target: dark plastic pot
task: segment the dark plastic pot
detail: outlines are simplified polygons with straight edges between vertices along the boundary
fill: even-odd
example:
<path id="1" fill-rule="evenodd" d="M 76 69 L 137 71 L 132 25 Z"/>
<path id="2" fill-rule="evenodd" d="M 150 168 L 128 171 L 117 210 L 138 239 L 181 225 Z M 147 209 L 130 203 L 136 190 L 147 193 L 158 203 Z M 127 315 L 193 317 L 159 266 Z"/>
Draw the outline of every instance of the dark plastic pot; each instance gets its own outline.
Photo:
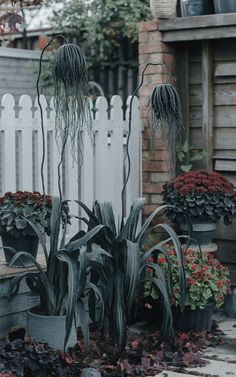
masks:
<path id="1" fill-rule="evenodd" d="M 180 2 L 181 10 L 181 14 L 183 17 L 190 16 L 206 15 L 207 14 L 213 13 L 213 0 L 181 0 Z"/>
<path id="2" fill-rule="evenodd" d="M 185 308 L 183 313 L 180 312 L 180 309 L 176 308 L 173 309 L 174 327 L 179 331 L 187 332 L 192 331 L 207 331 L 211 330 L 212 326 L 212 318 L 213 314 L 214 306 L 213 304 L 207 304 L 202 308 L 198 308 L 194 310 L 187 306 Z"/>
<path id="3" fill-rule="evenodd" d="M 15 238 L 8 234 L 9 233 L 5 233 L 1 235 L 3 247 L 10 247 L 14 249 L 18 252 L 21 251 L 25 251 L 29 253 L 36 259 L 39 241 L 39 240 L 37 236 L 22 236 L 18 238 Z M 33 265 L 32 261 L 28 260 L 30 259 L 24 256 L 22 256 L 18 259 L 17 259 L 13 266 L 14 267 L 28 267 Z M 15 255 L 12 251 L 6 248 L 3 248 L 6 261 L 6 264 L 9 265 L 12 259 Z"/>
<path id="4" fill-rule="evenodd" d="M 214 5 L 215 13 L 231 13 L 236 12 L 236 0 L 214 0 Z"/>
<path id="5" fill-rule="evenodd" d="M 37 308 L 33 308 L 28 313 L 28 336 L 33 339 L 40 342 L 48 343 L 49 346 L 55 349 L 63 350 L 64 346 L 65 332 L 66 316 L 48 316 L 36 314 Z M 73 347 L 76 343 L 77 340 L 76 331 L 73 325 L 71 332 L 68 342 L 66 347 Z"/>
<path id="6" fill-rule="evenodd" d="M 228 316 L 232 318 L 236 318 L 236 287 L 232 287 L 232 293 L 228 295 L 225 297 L 225 301 L 224 303 L 226 312 Z"/>

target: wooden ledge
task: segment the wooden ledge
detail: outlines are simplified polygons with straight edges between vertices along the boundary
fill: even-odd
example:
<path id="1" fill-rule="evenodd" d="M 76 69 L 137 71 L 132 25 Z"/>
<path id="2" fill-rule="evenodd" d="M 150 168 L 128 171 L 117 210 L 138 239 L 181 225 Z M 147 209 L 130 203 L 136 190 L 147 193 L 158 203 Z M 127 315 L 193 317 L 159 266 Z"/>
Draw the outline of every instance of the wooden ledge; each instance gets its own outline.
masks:
<path id="1" fill-rule="evenodd" d="M 0 281 L 6 279 L 14 277 L 18 275 L 23 272 L 30 271 L 34 272 L 38 272 L 38 270 L 35 266 L 23 268 L 24 267 L 8 267 L 6 264 L 5 259 L 4 259 L 1 254 L 0 263 Z M 46 268 L 46 264 L 44 254 L 41 252 L 39 252 L 37 257 L 37 261 L 45 271 Z"/>
<path id="2" fill-rule="evenodd" d="M 173 42 L 188 41 L 210 39 L 214 39 L 229 38 L 236 37 L 236 13 L 230 13 L 226 14 L 216 14 L 200 16 L 190 17 L 181 17 L 173 19 L 167 20 L 159 20 L 159 29 L 163 34 L 163 42 Z"/>

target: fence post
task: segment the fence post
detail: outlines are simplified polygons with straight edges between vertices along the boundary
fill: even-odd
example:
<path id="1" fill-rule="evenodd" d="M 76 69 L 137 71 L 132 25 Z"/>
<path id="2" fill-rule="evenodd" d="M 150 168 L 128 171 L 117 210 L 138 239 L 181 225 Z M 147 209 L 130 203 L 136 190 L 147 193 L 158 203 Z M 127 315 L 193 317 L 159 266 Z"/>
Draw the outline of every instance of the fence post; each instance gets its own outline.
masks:
<path id="1" fill-rule="evenodd" d="M 8 191 L 16 192 L 16 139 L 15 134 L 16 130 L 15 109 L 15 100 L 11 94 L 5 94 L 2 98 L 1 105 L 3 108 L 1 118 L 1 127 L 0 127 L 4 134 L 3 139 L 3 151 L 2 156 L 3 160 L 2 167 L 3 172 L 2 177 L 2 190 L 4 194 L 7 190 Z"/>

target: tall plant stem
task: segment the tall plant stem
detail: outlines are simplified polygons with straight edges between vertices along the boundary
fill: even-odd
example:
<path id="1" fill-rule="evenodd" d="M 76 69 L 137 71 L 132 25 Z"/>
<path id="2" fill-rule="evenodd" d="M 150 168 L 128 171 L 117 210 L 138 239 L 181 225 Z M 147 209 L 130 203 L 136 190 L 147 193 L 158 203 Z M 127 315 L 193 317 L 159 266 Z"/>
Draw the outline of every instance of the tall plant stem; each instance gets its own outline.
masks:
<path id="1" fill-rule="evenodd" d="M 50 41 L 46 44 L 41 53 L 39 63 L 39 68 L 37 81 L 36 85 L 37 93 L 37 100 L 40 111 L 40 116 L 41 124 L 40 122 L 41 127 L 42 139 L 42 151 L 41 170 L 40 168 L 41 174 L 41 178 L 43 193 L 44 198 L 45 196 L 45 189 L 44 172 L 45 152 L 45 132 L 44 127 L 43 112 L 41 103 L 40 99 L 40 95 L 39 86 L 42 68 L 42 59 L 45 51 L 55 39 L 60 38 L 62 38 L 65 43 L 67 43 L 67 41 L 65 37 L 59 34 L 50 39 Z"/>
<path id="2" fill-rule="evenodd" d="M 141 81 L 137 88 L 134 91 L 131 97 L 129 109 L 128 126 L 128 131 L 126 147 L 126 152 L 123 164 L 125 170 L 125 168 L 126 158 L 128 163 L 127 166 L 127 171 L 124 183 L 121 194 L 122 206 L 121 225 L 121 229 L 123 228 L 124 224 L 125 203 L 125 191 L 130 175 L 131 165 L 131 161 L 129 152 L 129 148 L 131 133 L 132 112 L 132 107 L 134 98 L 143 84 L 144 80 L 144 76 L 146 69 L 150 66 L 159 66 L 157 65 L 163 66 L 163 63 L 147 63 L 142 72 L 141 77 Z"/>
<path id="3" fill-rule="evenodd" d="M 24 8 L 23 4 L 23 0 L 20 0 L 20 7 L 22 15 L 23 21 L 23 33 L 22 31 L 23 37 L 23 45 L 24 49 L 27 49 L 28 48 L 27 43 L 27 35 L 26 22 Z"/>

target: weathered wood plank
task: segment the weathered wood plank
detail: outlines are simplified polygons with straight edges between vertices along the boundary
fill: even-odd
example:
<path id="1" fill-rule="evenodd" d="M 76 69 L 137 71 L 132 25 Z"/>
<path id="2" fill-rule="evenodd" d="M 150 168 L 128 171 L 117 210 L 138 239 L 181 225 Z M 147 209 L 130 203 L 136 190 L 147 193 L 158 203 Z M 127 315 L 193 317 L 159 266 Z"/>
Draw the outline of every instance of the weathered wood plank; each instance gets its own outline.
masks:
<path id="1" fill-rule="evenodd" d="M 230 149 L 236 149 L 236 127 L 235 129 L 231 128 L 218 128 L 216 129 L 215 130 L 215 136 L 214 134 L 215 143 L 214 148 L 217 149 L 225 150 Z"/>
<path id="2" fill-rule="evenodd" d="M 203 149 L 208 152 L 207 157 L 205 160 L 206 168 L 207 171 L 212 171 L 213 167 L 213 163 L 212 159 L 213 155 L 213 98 L 212 68 L 212 47 L 209 41 L 203 41 L 202 46 L 202 129 Z"/>
<path id="3" fill-rule="evenodd" d="M 163 31 L 163 36 L 162 41 L 168 43 L 173 42 L 194 41 L 201 40 L 227 38 L 231 38 L 236 37 L 236 26 L 220 26 L 222 27 L 210 28 L 203 28 L 187 29 L 179 30 Z"/>
<path id="4" fill-rule="evenodd" d="M 214 169 L 218 171 L 229 171 L 236 172 L 236 161 L 224 160 L 218 160 L 216 159 L 215 163 L 215 167 Z"/>
<path id="5" fill-rule="evenodd" d="M 223 62 L 225 63 L 220 63 L 216 64 L 215 70 L 214 73 L 215 76 L 236 76 L 236 62 Z"/>
<path id="6" fill-rule="evenodd" d="M 236 226 L 236 220 L 235 218 L 232 222 L 232 224 L 226 226 L 221 219 L 217 224 L 216 232 L 216 236 L 218 239 L 236 241 L 236 230 L 235 232 Z"/>
<path id="7" fill-rule="evenodd" d="M 214 109 L 214 127 L 217 128 L 227 127 L 228 128 L 235 128 L 236 122 L 236 105 L 232 106 L 215 106 Z"/>
<path id="8" fill-rule="evenodd" d="M 173 19 L 163 20 L 159 20 L 159 25 L 160 31 L 172 30 L 176 30 L 196 28 L 215 27 L 220 26 L 231 25 L 235 25 L 235 13 L 230 14 L 218 14 L 206 15 L 190 17 L 182 17 Z"/>
<path id="9" fill-rule="evenodd" d="M 178 80 L 177 83 L 178 92 L 180 97 L 182 111 L 184 130 L 184 134 L 185 140 L 189 141 L 189 94 L 188 96 L 189 88 L 189 57 L 187 45 L 183 45 L 185 46 L 180 46 L 180 47 L 177 51 L 177 61 L 181 63 L 177 65 L 177 77 L 181 78 L 181 80 Z"/>
<path id="10" fill-rule="evenodd" d="M 219 260 L 226 263 L 235 263 L 236 265 L 236 242 L 231 240 L 223 240 L 217 239 L 216 241 L 218 248 L 216 252 L 215 253 L 215 257 Z"/>

